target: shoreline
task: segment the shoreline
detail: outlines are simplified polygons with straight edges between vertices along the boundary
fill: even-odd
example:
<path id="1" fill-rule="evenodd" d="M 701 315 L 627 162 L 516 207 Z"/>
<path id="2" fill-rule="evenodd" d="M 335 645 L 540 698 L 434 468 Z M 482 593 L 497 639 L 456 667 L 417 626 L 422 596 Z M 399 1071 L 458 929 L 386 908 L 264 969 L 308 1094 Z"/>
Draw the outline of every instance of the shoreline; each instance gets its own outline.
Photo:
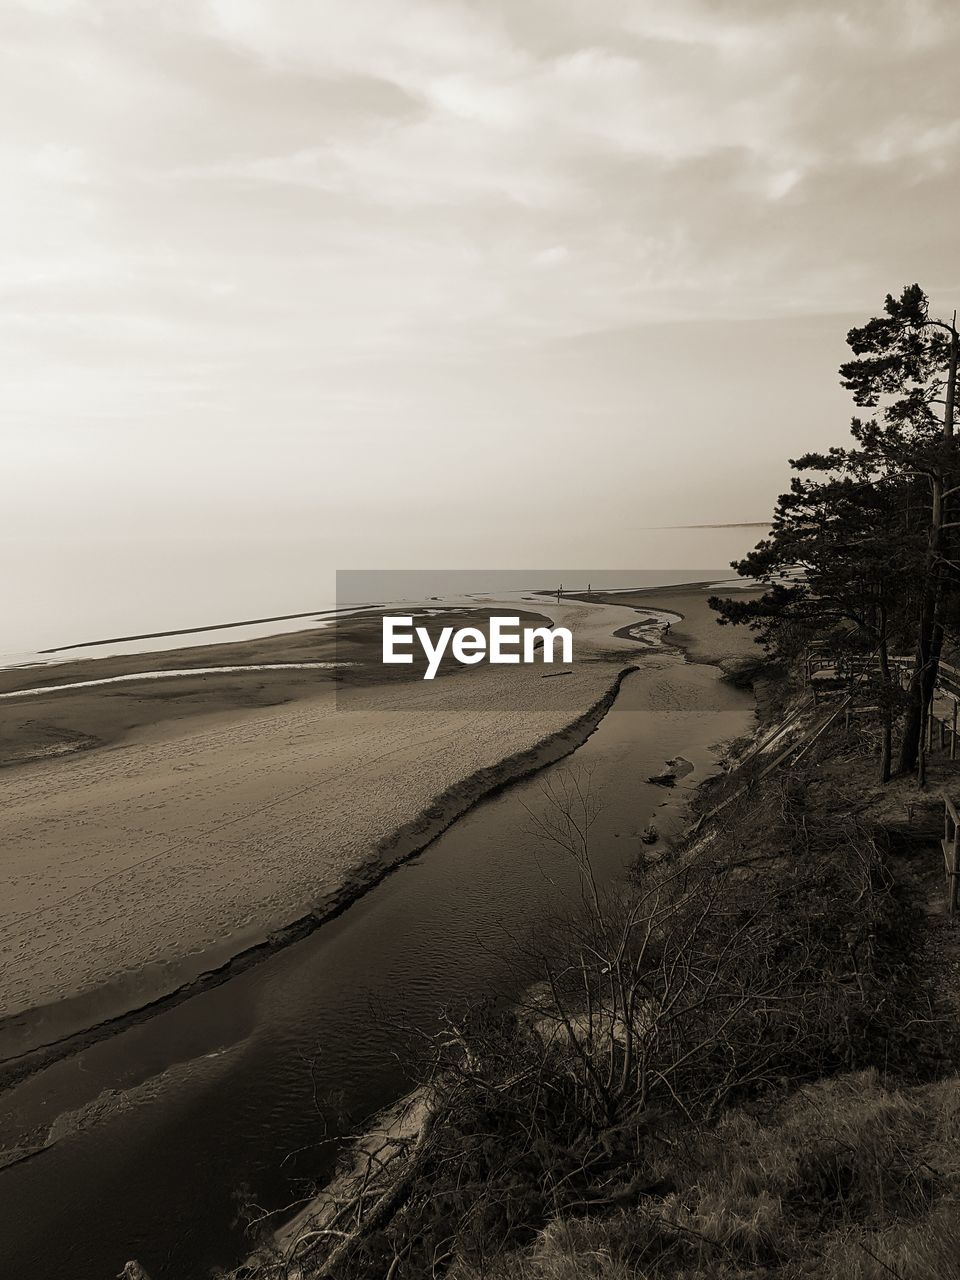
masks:
<path id="1" fill-rule="evenodd" d="M 735 1070 L 739 1078 L 716 1105 L 686 1108 L 684 1091 L 674 1091 L 675 1114 L 643 1098 L 628 1118 L 642 1140 L 658 1137 L 653 1176 L 640 1158 L 647 1185 L 636 1189 L 637 1149 L 625 1143 L 614 1175 L 605 1160 L 585 1194 L 578 1186 L 568 1205 L 537 1201 L 506 1251 L 504 1274 L 525 1273 L 527 1261 L 538 1274 L 590 1271 L 597 1257 L 619 1261 L 624 1239 L 639 1239 L 644 1256 L 650 1248 L 649 1219 L 690 1235 L 728 1257 L 738 1277 L 758 1274 L 756 1238 L 738 1235 L 751 1213 L 768 1226 L 775 1271 L 782 1261 L 791 1275 L 832 1261 L 831 1275 L 855 1274 L 863 1253 L 896 1276 L 956 1204 L 956 1180 L 950 1172 L 949 1118 L 956 1110 L 956 936 L 943 890 L 938 813 L 902 816 L 913 780 L 879 783 L 870 740 L 853 754 L 838 732 L 805 766 L 757 787 L 741 812 L 701 833 L 702 814 L 666 852 L 682 872 L 706 857 L 710 877 L 721 876 L 724 915 L 763 916 L 764 928 L 735 950 L 723 926 L 702 943 L 709 978 L 725 962 L 735 1001 L 749 993 L 741 1037 L 732 1039 L 726 1007 L 719 1028 L 724 1051 L 715 1070 L 723 1086 Z M 435 1076 L 369 1116 L 338 1158 L 337 1171 L 292 1213 L 289 1209 L 231 1276 L 315 1278 L 361 1256 L 356 1274 L 375 1275 L 377 1257 L 416 1239 L 403 1217 L 412 1200 L 414 1231 L 435 1211 L 445 1214 L 473 1134 L 457 1107 L 465 1089 L 480 1081 L 481 1141 L 523 1142 L 532 1129 L 510 1088 L 525 1081 L 501 1042 L 489 1037 L 453 1084 Z M 771 1067 L 755 1071 L 756 1022 L 751 1015 L 760 982 L 750 982 L 751 945 L 767 973 L 771 946 L 778 967 L 795 954 L 799 963 L 770 992 Z M 876 1152 L 882 1146 L 894 1176 L 914 1179 L 916 1155 L 905 1136 L 921 1132 L 925 1166 L 939 1181 L 909 1213 L 890 1201 Z M 785 732 L 805 703 L 794 683 L 785 717 L 763 718 L 732 752 L 730 785 L 737 788 L 739 767 Z M 836 1189 L 838 1166 L 856 1190 L 839 1189 L 842 1214 L 810 1213 L 811 1193 Z M 452 1138 L 440 1149 L 456 1176 L 435 1173 L 442 1160 L 422 1151 L 424 1136 L 449 1118 Z M 571 1072 L 568 1058 L 527 1071 L 536 1087 Z M 473 1208 L 469 1193 L 484 1193 L 476 1178 L 448 1216 L 457 1229 Z M 556 1150 L 578 1151 L 577 1110 L 572 1124 L 547 1151 L 543 1167 Z M 940 1250 L 924 1274 L 951 1274 L 950 1241 Z M 934 767 L 941 785 L 952 769 L 942 746 Z M 553 1245 L 573 1223 L 573 1249 L 564 1254 Z M 576 1021 L 576 1005 L 559 1003 L 556 1019 Z M 702 1268 L 703 1254 L 690 1252 L 676 1266 Z M 849 1026 L 860 1018 L 871 1033 L 849 1040 Z M 810 918 L 827 920 L 811 951 Z M 576 1236 L 585 1205 L 591 1211 L 589 1234 Z M 615 1034 L 599 1019 L 592 1043 Z M 487 1146 L 480 1153 L 495 1177 L 499 1171 Z M 371 1173 L 370 1151 L 388 1153 Z M 733 1225 L 720 1235 L 717 1208 Z M 850 941 L 869 936 L 869 955 Z M 691 1072 L 690 1089 L 698 1090 L 702 1076 Z M 691 796 L 697 804 L 708 777 Z"/>
<path id="2" fill-rule="evenodd" d="M 278 1211 L 276 1224 L 233 1274 L 253 1277 L 260 1274 L 261 1265 L 272 1266 L 278 1254 L 293 1278 L 314 1273 L 300 1270 L 311 1265 L 309 1243 L 306 1255 L 298 1255 L 299 1246 L 330 1225 L 330 1216 L 336 1206 L 342 1211 L 344 1202 L 355 1203 L 361 1194 L 369 1194 L 366 1179 L 357 1175 L 360 1162 L 375 1145 L 391 1149 L 374 1176 L 376 1195 L 390 1193 L 392 1170 L 399 1165 L 399 1178 L 404 1176 L 406 1149 L 431 1123 L 427 1086 L 418 1083 L 408 1092 L 372 1111 L 358 1127 L 357 1135 L 345 1147 L 338 1160 L 344 1164 L 288 1217 Z M 684 802 L 684 816 L 680 830 L 674 833 L 660 856 L 661 863 L 683 852 L 699 857 L 716 832 L 704 836 L 699 831 L 702 820 L 694 817 L 694 804 L 726 771 L 727 764 L 741 762 L 728 745 L 716 751 L 716 770 L 702 779 Z M 755 742 L 764 730 L 760 703 L 754 695 L 756 722 L 743 742 Z M 697 665 L 714 666 L 721 681 L 727 674 L 719 664 L 702 658 Z M 688 765 L 676 774 L 681 778 L 693 767 L 680 756 L 666 766 L 682 762 Z M 628 637 L 631 629 L 629 625 L 616 633 Z M 678 644 L 685 662 L 692 661 Z"/>
<path id="3" fill-rule="evenodd" d="M 518 778 L 519 798 L 512 799 L 510 779 L 500 779 L 505 795 L 494 801 L 490 813 L 476 813 L 452 824 L 431 857 L 415 858 L 410 873 L 395 877 L 381 869 L 371 904 L 330 923 L 330 933 L 317 929 L 318 919 L 308 920 L 306 928 L 314 937 L 285 950 L 289 937 L 272 937 L 274 947 L 224 966 L 208 983 L 210 989 L 194 988 L 177 992 L 166 1011 L 161 1003 L 93 1033 L 102 1042 L 88 1053 L 77 1052 L 27 1078 L 7 1093 L 6 1152 L 9 1194 L 17 1204 L 39 1194 L 45 1199 L 63 1173 L 85 1163 L 94 1177 L 112 1177 L 118 1153 L 144 1151 L 148 1163 L 163 1151 L 161 1140 L 146 1135 L 181 1124 L 211 1081 L 220 1081 L 212 1118 L 204 1122 L 201 1136 L 184 1140 L 199 1158 L 217 1138 L 220 1111 L 225 1118 L 237 1105 L 271 1109 L 274 1088 L 282 1088 L 290 1067 L 275 1049 L 264 1049 L 272 1041 L 295 1046 L 294 1061 L 312 1052 L 318 1027 L 340 1035 L 346 1028 L 338 1012 L 340 983 L 354 973 L 362 991 L 367 980 L 365 955 L 378 956 L 377 923 L 394 916 L 403 936 L 404 904 L 419 919 L 418 902 L 433 901 L 433 894 L 422 895 L 424 883 L 451 894 L 450 903 L 469 900 L 473 860 L 486 838 L 495 861 L 513 842 L 479 834 L 497 830 L 503 814 L 515 813 L 510 822 L 524 824 L 523 810 L 537 792 L 539 770 L 548 760 L 536 750 L 527 762 L 527 782 Z M 718 726 L 711 713 L 730 707 L 729 695 L 720 694 L 719 671 L 686 664 L 678 649 L 643 652 L 631 645 L 632 661 L 619 664 L 615 687 L 607 688 L 601 701 L 610 705 L 590 707 L 598 732 L 588 723 L 573 739 L 569 732 L 555 736 L 550 754 L 557 760 L 581 747 L 587 756 L 573 756 L 573 765 L 561 764 L 560 769 L 577 768 L 577 761 L 605 760 L 613 772 L 605 784 L 621 812 L 606 826 L 611 839 L 604 844 L 611 866 L 641 850 L 641 826 L 654 814 L 662 838 L 672 836 L 691 789 L 683 783 L 676 793 L 658 793 L 643 780 L 661 771 L 664 763 L 684 752 L 712 777 L 718 767 L 716 743 L 730 734 Z M 262 1186 L 263 1203 L 277 1209 L 291 1201 L 277 1163 L 297 1146 L 300 1127 L 311 1110 L 308 1080 L 305 1092 L 299 1084 L 288 1097 L 277 1116 L 278 1129 L 286 1134 Z M 110 1229 L 109 1240 L 121 1242 L 155 1201 L 147 1169 L 140 1169 Z M 257 1167 L 259 1144 L 269 1153 L 277 1139 L 255 1137 L 256 1129 L 235 1139 L 225 1155 L 213 1158 L 220 1188 L 233 1168 Z M 223 1197 L 218 1191 L 212 1200 L 211 1230 L 224 1238 L 204 1260 L 204 1266 L 243 1260 L 246 1250 L 222 1215 Z M 410 943 L 400 945 L 400 973 L 407 973 L 415 989 L 420 950 L 415 928 Z M 328 1044 L 333 1072 L 352 1080 L 350 1040 Z M 164 1248 L 163 1229 L 151 1227 L 136 1253 L 148 1266 Z M 624 771 L 617 743 L 641 744 L 635 766 Z M 81 1232 L 82 1247 L 99 1266 L 114 1259 Z M 427 973 L 448 944 L 426 941 Z M 166 1208 L 191 1214 L 179 1193 L 171 1192 L 162 1200 Z M 638 626 L 659 601 L 652 595 L 643 600 L 644 613 L 632 612 L 632 627 Z M 14 1232 L 10 1242 L 25 1258 L 34 1256 L 30 1242 Z M 752 718 L 752 701 L 741 692 L 736 715 Z M 247 1025 L 248 1012 L 262 1005 L 267 1022 Z M 366 1096 L 368 1084 L 345 1085 L 354 1101 Z M 510 901 L 525 901 L 527 914 L 538 898 L 525 891 Z M 447 916 L 443 913 L 431 935 L 443 939 Z M 377 1097 L 370 1094 L 371 1110 L 357 1108 L 356 1117 L 375 1114 Z M 53 1049 L 51 1056 L 79 1047 L 79 1039 Z M 60 1244 L 52 1244 L 43 1257 L 59 1257 Z M 597 619 L 619 618 L 600 608 L 592 615 Z M 520 871 L 520 882 L 537 892 L 527 881 L 536 874 Z M 496 780 L 488 778 L 482 798 L 491 794 Z M 291 1021 L 288 1000 L 300 1014 Z M 363 1045 L 380 1044 L 379 1032 Z M 708 614 L 698 603 L 691 615 Z M 670 612 L 675 619 L 679 602 L 674 600 Z M 686 748 L 693 743 L 698 754 L 690 755 Z M 230 1038 L 220 1039 L 223 1024 Z M 643 806 L 633 818 L 635 803 Z M 40 1068 L 39 1054 L 31 1064 Z M 361 953 L 350 958 L 350 948 Z"/>
<path id="4" fill-rule="evenodd" d="M 388 863 L 372 864 L 365 875 L 364 868 L 321 903 L 285 925 L 278 926 L 212 967 L 205 967 L 179 985 L 131 1008 L 86 1023 L 76 1030 L 5 1056 L 0 1062 L 0 1092 L 49 1065 L 233 978 L 310 934 L 337 917 L 420 852 L 463 815 L 485 799 L 573 753 L 590 737 L 614 702 L 624 678 L 638 668 L 631 663 L 618 671 L 606 692 L 577 719 L 529 748 L 475 772 L 436 797 L 419 815 L 382 840 L 373 857 L 390 859 Z M 12 1031 L 28 1035 L 30 1027 L 44 1020 L 48 1010 L 94 1006 L 114 994 L 107 987 L 48 1006 L 42 1006 L 0 1020 L 0 1041 Z M 81 1010 L 72 1021 L 83 1021 L 85 1014 Z"/>
<path id="5" fill-rule="evenodd" d="M 206 946 L 154 966 L 147 965 L 90 990 L 17 1011 L 0 1022 L 0 1041 L 6 1041 L 0 1072 L 0 1088 L 6 1088 L 53 1063 L 223 983 L 305 937 L 340 914 L 409 859 L 413 858 L 454 822 L 483 799 L 577 750 L 596 728 L 615 699 L 624 678 L 651 652 L 683 654 L 683 646 L 652 644 L 642 635 L 620 636 L 620 631 L 644 631 L 658 626 L 655 600 L 625 606 L 640 617 L 612 635 L 638 644 L 634 658 L 612 669 L 602 692 L 578 716 L 530 744 L 472 772 L 433 795 L 420 812 L 378 840 L 363 861 L 308 909 L 283 921 L 258 922 Z M 664 595 L 663 587 L 641 592 L 644 597 Z M 688 595 L 698 587 L 685 585 L 680 590 Z M 671 608 L 674 618 L 684 616 Z"/>
<path id="6" fill-rule="evenodd" d="M 143 640 L 192 635 L 275 622 L 291 621 L 306 618 L 326 619 L 340 612 L 335 608 L 328 608 L 254 618 L 168 630 L 129 634 L 48 647 L 36 650 L 37 654 L 46 655 L 69 652 L 77 649 L 101 647 L 110 644 L 129 643 Z"/>
<path id="7" fill-rule="evenodd" d="M 65 683 L 39 686 L 0 692 L 0 700 L 13 700 L 23 698 L 36 697 L 119 684 L 135 683 L 141 681 L 164 679 L 177 679 L 227 674 L 231 675 L 269 671 L 287 672 L 301 670 L 333 670 L 349 665 L 344 663 L 318 661 L 305 663 L 275 663 L 189 668 L 137 672 Z"/>

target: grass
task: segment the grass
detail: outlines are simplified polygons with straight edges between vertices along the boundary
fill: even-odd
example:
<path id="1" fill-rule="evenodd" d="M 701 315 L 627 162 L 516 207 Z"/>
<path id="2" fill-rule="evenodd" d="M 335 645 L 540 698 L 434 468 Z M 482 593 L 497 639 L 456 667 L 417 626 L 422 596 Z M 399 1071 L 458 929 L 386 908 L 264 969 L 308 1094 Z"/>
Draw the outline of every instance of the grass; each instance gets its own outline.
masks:
<path id="1" fill-rule="evenodd" d="M 871 818 L 872 762 L 833 767 L 827 743 L 798 772 L 772 777 L 728 808 L 708 844 L 700 837 L 613 902 L 586 893 L 583 917 L 555 927 L 542 958 L 547 978 L 534 1011 L 480 1009 L 450 1020 L 423 1072 L 437 1116 L 428 1140 L 411 1151 L 401 1189 L 390 1192 L 389 1214 L 380 1213 L 374 1187 L 360 1213 L 345 1199 L 335 1254 L 303 1258 L 303 1275 L 363 1280 L 444 1276 L 454 1280 L 752 1280 L 756 1277 L 839 1280 L 944 1280 L 960 1272 L 960 1089 L 955 1016 L 938 1004 L 923 967 L 924 919 L 912 881 L 905 889 L 882 823 Z M 555 829 L 562 839 L 583 827 L 568 813 Z M 571 848 L 589 876 L 589 850 L 573 841 Z M 281 1263 L 263 1276 L 293 1275 Z"/>
<path id="2" fill-rule="evenodd" d="M 652 1280 L 699 1280 L 764 1276 L 795 1277 L 813 1274 L 826 1280 L 875 1280 L 893 1275 L 903 1280 L 942 1280 L 960 1274 L 960 1077 L 902 1090 L 889 1089 L 872 1069 L 802 1088 L 765 1121 L 744 1108 L 731 1111 L 715 1128 L 678 1147 L 663 1159 L 660 1172 L 677 1182 L 679 1190 L 601 1218 L 560 1218 L 549 1223 L 530 1246 L 499 1259 L 494 1267 L 462 1266 L 450 1274 L 460 1280 L 571 1280 L 585 1276 L 608 1280 L 642 1276 Z"/>

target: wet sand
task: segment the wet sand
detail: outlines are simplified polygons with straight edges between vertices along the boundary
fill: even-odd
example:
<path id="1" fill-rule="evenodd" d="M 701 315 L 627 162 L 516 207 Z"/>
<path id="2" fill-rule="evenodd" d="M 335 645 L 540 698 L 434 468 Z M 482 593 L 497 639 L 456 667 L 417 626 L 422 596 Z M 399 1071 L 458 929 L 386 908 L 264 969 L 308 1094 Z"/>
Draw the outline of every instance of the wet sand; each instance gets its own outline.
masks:
<path id="1" fill-rule="evenodd" d="M 488 798 L 327 925 L 236 976 L 57 1062 L 2 1094 L 0 1148 L 27 1158 L 0 1172 L 0 1197 L 9 1208 L 0 1251 L 19 1274 L 69 1274 L 79 1280 L 98 1280 L 135 1255 L 158 1280 L 200 1280 L 212 1265 L 234 1263 L 250 1248 L 236 1219 L 235 1188 L 252 1189 L 258 1203 L 281 1214 L 308 1182 L 325 1179 L 334 1148 L 317 1149 L 318 1133 L 338 1139 L 409 1086 L 410 1027 L 433 1027 L 439 1010 L 510 992 L 527 982 L 525 938 L 578 893 L 576 868 L 545 848 L 530 815 L 542 807 L 551 778 L 585 776 L 602 804 L 593 836 L 598 874 L 617 880 L 639 855 L 651 856 L 642 836 L 652 820 L 664 842 L 680 827 L 691 789 L 717 768 L 714 744 L 748 731 L 754 717 L 749 693 L 719 682 L 715 667 L 688 664 L 674 648 L 646 653 L 596 730 L 568 759 Z M 695 767 L 671 789 L 645 781 L 681 756 Z"/>
<path id="2" fill-rule="evenodd" d="M 601 715 L 620 674 L 638 657 L 639 647 L 612 634 L 638 616 L 625 606 L 563 602 L 536 611 L 574 629 L 577 663 L 563 679 L 543 680 L 543 669 L 482 667 L 429 683 L 413 679 L 350 687 L 345 715 L 343 689 L 311 672 L 255 674 L 212 686 L 202 677 L 156 683 L 131 695 L 129 685 L 28 698 L 30 717 L 41 718 L 46 702 L 97 710 L 116 734 L 98 748 L 6 768 L 2 774 L 0 893 L 0 1058 L 10 1058 L 157 999 L 311 914 L 321 919 L 445 827 L 491 787 L 574 748 L 593 725 L 575 721 Z M 277 641 L 284 658 L 305 657 L 304 638 L 284 636 Z M 97 677 L 129 658 L 84 664 Z M 517 679 L 535 696 L 536 710 L 523 710 Z M 447 680 L 459 680 L 461 695 L 451 709 Z M 210 649 L 190 651 L 198 664 L 209 660 Z M 171 665 L 184 665 L 182 653 L 164 655 Z M 317 654 L 317 636 L 310 636 L 309 655 Z M 78 679 L 75 663 L 62 676 Z M 48 667 L 36 679 L 50 684 Z M 270 647 L 257 641 L 261 659 Z"/>
<path id="3" fill-rule="evenodd" d="M 544 668 L 479 667 L 429 683 L 409 678 L 376 685 L 344 685 L 305 671 L 163 681 L 131 693 L 129 685 L 28 698 L 31 718 L 75 712 L 75 724 L 98 723 L 97 748 L 7 768 L 2 778 L 0 890 L 0 1060 L 11 1059 L 182 989 L 239 954 L 307 931 L 431 839 L 493 787 L 574 750 L 604 713 L 622 673 L 641 658 L 643 647 L 616 632 L 638 627 L 637 608 L 673 610 L 686 616 L 672 627 L 671 639 L 704 648 L 714 624 L 702 591 L 682 589 L 535 606 L 537 613 L 574 630 L 576 662 L 564 679 L 543 680 Z M 290 662 L 338 655 L 334 641 L 317 632 L 190 651 L 191 663 L 274 657 Z M 117 672 L 131 658 L 57 667 L 64 679 Z M 451 708 L 447 680 L 459 680 L 457 704 Z M 161 655 L 171 667 L 184 664 L 184 652 Z M 49 684 L 50 667 L 36 677 Z"/>
<path id="4" fill-rule="evenodd" d="M 681 648 L 689 661 L 718 665 L 733 659 L 755 657 L 760 653 L 748 628 L 718 624 L 716 614 L 707 606 L 707 599 L 714 595 L 722 597 L 726 594 L 723 583 L 717 582 L 703 587 L 686 585 L 650 588 L 632 592 L 594 593 L 588 598 L 599 602 L 675 612 L 681 616 L 680 620 L 672 623 L 663 643 Z M 758 593 L 741 589 L 738 582 L 730 592 L 738 599 L 749 599 Z"/>
<path id="5" fill-rule="evenodd" d="M 115 744 L 135 730 L 219 712 L 275 706 L 316 695 L 323 685 L 383 683 L 385 679 L 408 682 L 420 679 L 422 664 L 385 670 L 373 662 L 380 648 L 380 612 L 372 611 L 286 634 L 150 652 L 69 659 L 54 665 L 13 667 L 0 670 L 0 767 L 43 760 Z M 453 610 L 443 617 L 446 625 L 476 625 L 488 610 Z M 134 675 L 143 671 L 165 676 L 161 684 L 146 680 L 128 685 Z M 533 624 L 545 621 L 541 615 L 527 612 L 520 615 Z M 255 669 L 266 664 L 283 665 L 264 676 Z M 107 681 L 124 681 L 104 695 L 103 683 Z M 62 695 L 53 689 L 40 697 L 37 690 L 63 686 Z M 210 668 L 244 668 L 214 675 Z M 440 674 L 448 674 L 453 666 L 445 660 Z M 431 618 L 419 615 L 416 622 L 431 624 Z M 87 687 L 74 689 L 66 687 L 82 681 Z"/>

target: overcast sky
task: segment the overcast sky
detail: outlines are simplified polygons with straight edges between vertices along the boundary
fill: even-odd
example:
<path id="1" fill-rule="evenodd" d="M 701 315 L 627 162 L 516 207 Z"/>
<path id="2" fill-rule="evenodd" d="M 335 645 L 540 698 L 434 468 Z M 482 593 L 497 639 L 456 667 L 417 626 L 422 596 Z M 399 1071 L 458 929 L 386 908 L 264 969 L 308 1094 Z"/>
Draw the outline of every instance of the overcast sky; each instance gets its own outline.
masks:
<path id="1" fill-rule="evenodd" d="M 644 526 L 764 519 L 786 478 L 785 457 L 844 437 L 850 407 L 835 380 L 847 327 L 879 309 L 885 294 L 917 279 L 944 308 L 960 299 L 957 239 L 960 20 L 951 0 L 723 0 L 442 0 L 0 0 L 0 103 L 4 199 L 0 205 L 0 404 L 6 469 L 2 521 L 11 612 L 74 633 L 76 612 L 174 625 L 233 610 L 246 590 L 251 612 L 311 605 L 330 567 L 661 564 L 671 551 Z M 676 565 L 696 553 L 674 541 Z"/>

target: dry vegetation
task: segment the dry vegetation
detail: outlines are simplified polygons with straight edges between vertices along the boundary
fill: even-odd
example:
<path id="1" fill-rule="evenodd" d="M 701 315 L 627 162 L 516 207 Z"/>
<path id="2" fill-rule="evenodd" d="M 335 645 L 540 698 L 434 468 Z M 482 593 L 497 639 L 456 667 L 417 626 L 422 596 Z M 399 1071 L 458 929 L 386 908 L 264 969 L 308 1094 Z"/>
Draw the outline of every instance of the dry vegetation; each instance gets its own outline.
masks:
<path id="1" fill-rule="evenodd" d="M 664 863 L 639 868 L 628 892 L 604 894 L 593 879 L 590 857 L 591 797 L 572 776 L 538 816 L 544 838 L 578 861 L 583 901 L 534 950 L 542 981 L 522 1009 L 482 1008 L 449 1021 L 424 1054 L 422 1076 L 427 1118 L 417 1133 L 387 1141 L 342 1183 L 326 1212 L 285 1260 L 264 1257 L 257 1274 L 264 1277 L 449 1277 L 453 1280 L 679 1279 L 805 1275 L 926 1280 L 960 1274 L 960 1096 L 953 1012 L 942 1005 L 924 967 L 924 920 L 914 881 L 902 875 L 887 828 L 871 816 L 870 784 L 856 784 L 856 767 L 833 768 L 826 742 L 789 775 L 775 775 L 725 810 L 721 823 Z"/>
<path id="2" fill-rule="evenodd" d="M 710 601 L 724 623 L 749 624 L 773 659 L 798 670 L 809 644 L 860 698 L 856 725 L 839 752 L 823 721 L 798 765 L 763 778 L 757 759 L 706 801 L 727 803 L 669 863 L 640 869 L 629 892 L 601 894 L 590 871 L 590 799 L 574 785 L 557 796 L 542 822 L 544 838 L 574 858 L 581 871 L 582 909 L 551 928 L 537 958 L 543 981 L 527 1008 L 474 1010 L 434 1040 L 422 1073 L 430 1120 L 373 1182 L 347 1179 L 298 1261 L 266 1263 L 264 1274 L 351 1278 L 445 1276 L 453 1280 L 620 1280 L 822 1276 L 830 1280 L 938 1280 L 960 1274 L 956 999 L 932 969 L 923 877 L 905 856 L 890 815 L 904 788 L 929 780 L 923 741 L 944 645 L 960 618 L 957 399 L 960 341 L 956 323 L 930 315 L 926 294 L 915 284 L 847 336 L 853 357 L 840 368 L 842 384 L 870 416 L 853 418 L 851 446 L 796 458 L 790 491 L 779 498 L 769 536 L 734 567 L 763 594 Z M 758 671 L 739 665 L 727 676 L 757 686 Z M 881 799 L 864 779 L 864 766 L 889 785 Z M 925 855 L 936 874 L 941 854 L 933 832 Z M 913 654 L 902 691 L 897 655 Z"/>

